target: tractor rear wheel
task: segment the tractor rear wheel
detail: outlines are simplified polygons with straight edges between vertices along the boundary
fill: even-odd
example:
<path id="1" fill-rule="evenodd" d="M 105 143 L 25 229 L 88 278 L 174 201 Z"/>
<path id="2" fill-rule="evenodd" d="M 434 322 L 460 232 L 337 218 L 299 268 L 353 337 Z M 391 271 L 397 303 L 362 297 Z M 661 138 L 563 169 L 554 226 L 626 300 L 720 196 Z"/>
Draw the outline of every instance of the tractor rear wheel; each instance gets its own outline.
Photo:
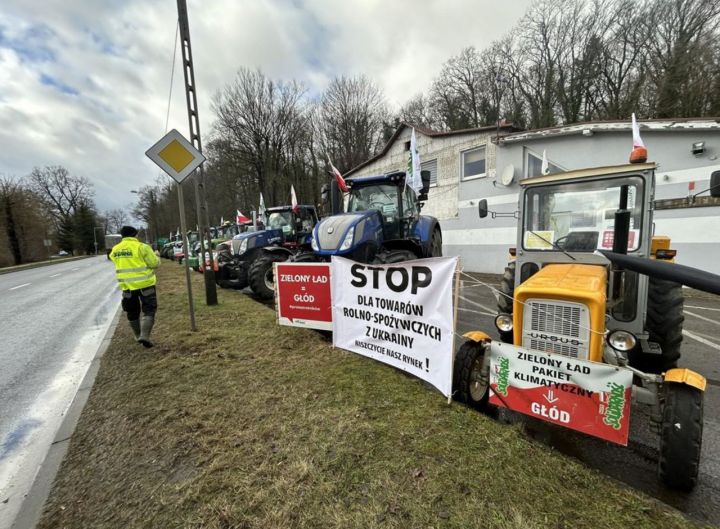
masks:
<path id="1" fill-rule="evenodd" d="M 683 324 L 684 320 L 683 309 L 684 302 L 681 284 L 655 278 L 650 278 L 648 284 L 647 316 L 645 326 L 649 334 L 649 341 L 657 343 L 663 352 L 659 355 L 642 353 L 639 349 L 630 353 L 630 364 L 640 370 L 651 373 L 661 373 L 677 366 L 677 362 L 681 355 L 681 347 L 683 339 Z"/>
<path id="2" fill-rule="evenodd" d="M 699 468 L 702 441 L 703 419 L 703 392 L 694 387 L 676 383 L 666 383 L 664 387 L 664 404 L 662 416 L 660 446 L 660 456 L 658 468 L 660 478 L 668 486 L 679 490 L 690 491 L 696 485 Z"/>
<path id="3" fill-rule="evenodd" d="M 498 312 L 511 315 L 513 314 L 513 303 L 515 282 L 516 266 L 516 261 L 511 261 L 506 267 L 501 281 L 498 296 Z M 512 344 L 513 342 L 513 331 L 506 332 L 498 331 L 502 342 Z"/>
<path id="4" fill-rule="evenodd" d="M 275 290 L 273 263 L 287 261 L 289 257 L 287 253 L 269 252 L 260 256 L 254 261 L 250 267 L 248 275 L 250 288 L 257 297 L 264 300 L 273 299 Z"/>
<path id="5" fill-rule="evenodd" d="M 488 407 L 489 391 L 489 373 L 483 375 L 483 366 L 486 349 L 484 344 L 469 340 L 462 344 L 455 357 L 453 375 L 453 398 L 458 401 L 481 411 L 486 411 Z"/>
<path id="6" fill-rule="evenodd" d="M 431 241 L 430 247 L 431 253 L 430 257 L 438 257 L 442 256 L 442 237 L 441 233 L 439 229 L 435 229 L 432 236 Z"/>

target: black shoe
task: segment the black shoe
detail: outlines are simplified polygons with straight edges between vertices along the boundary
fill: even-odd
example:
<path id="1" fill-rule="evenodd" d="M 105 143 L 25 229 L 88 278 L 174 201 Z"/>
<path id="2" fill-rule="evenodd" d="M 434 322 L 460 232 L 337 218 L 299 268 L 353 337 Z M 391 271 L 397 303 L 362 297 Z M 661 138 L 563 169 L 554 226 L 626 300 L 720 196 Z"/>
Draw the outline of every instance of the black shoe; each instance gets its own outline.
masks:
<path id="1" fill-rule="evenodd" d="M 146 348 L 151 348 L 154 346 L 152 342 L 146 339 L 139 339 L 138 342 L 144 346 Z"/>

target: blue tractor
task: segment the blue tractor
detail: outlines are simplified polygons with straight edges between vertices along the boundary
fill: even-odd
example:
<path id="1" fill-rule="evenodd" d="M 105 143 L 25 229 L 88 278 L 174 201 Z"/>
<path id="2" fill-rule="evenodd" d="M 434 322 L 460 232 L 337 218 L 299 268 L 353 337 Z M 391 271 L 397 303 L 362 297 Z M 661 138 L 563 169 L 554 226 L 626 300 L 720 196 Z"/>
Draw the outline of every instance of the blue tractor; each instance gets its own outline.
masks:
<path id="1" fill-rule="evenodd" d="M 346 197 L 346 212 L 327 217 L 315 226 L 311 243 L 313 253 L 297 255 L 293 261 L 329 261 L 333 255 L 346 257 L 359 262 L 386 264 L 428 257 L 442 256 L 442 232 L 437 218 L 419 214 L 429 191 L 430 175 L 428 171 L 422 171 L 422 188 L 418 195 L 405 184 L 405 172 L 397 172 L 376 176 L 355 177 L 346 181 L 350 193 Z"/>
<path id="2" fill-rule="evenodd" d="M 299 253 L 310 252 L 310 240 L 312 229 L 319 220 L 314 206 L 300 205 L 294 212 L 292 206 L 285 206 L 268 208 L 265 213 L 265 219 L 260 219 L 260 227 L 265 229 L 248 231 L 234 236 L 232 240 L 218 245 L 218 270 L 215 276 L 220 287 L 240 289 L 250 286 L 255 295 L 263 299 L 272 298 L 274 290 L 266 284 L 265 278 L 268 269 L 272 272 L 272 263 L 284 261 Z"/>

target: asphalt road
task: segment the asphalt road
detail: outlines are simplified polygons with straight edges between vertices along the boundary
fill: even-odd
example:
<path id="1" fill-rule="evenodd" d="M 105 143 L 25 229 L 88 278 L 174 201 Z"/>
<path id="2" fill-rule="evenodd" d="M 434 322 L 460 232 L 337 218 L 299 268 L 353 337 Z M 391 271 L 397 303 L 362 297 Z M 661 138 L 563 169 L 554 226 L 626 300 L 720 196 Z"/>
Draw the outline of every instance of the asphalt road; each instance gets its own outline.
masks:
<path id="1" fill-rule="evenodd" d="M 0 529 L 5 529 L 10 526 L 53 440 L 68 407 L 113 318 L 120 300 L 112 265 L 102 256 L 0 275 L 0 452 Z"/>
<path id="2" fill-rule="evenodd" d="M 536 439 L 610 476 L 673 506 L 694 519 L 720 526 L 720 297 L 705 294 L 685 289 L 685 313 L 684 336 L 680 366 L 692 369 L 709 379 L 705 395 L 703 443 L 699 481 L 694 491 L 688 494 L 677 492 L 666 488 L 657 480 L 658 436 L 651 428 L 649 418 L 641 406 L 634 406 L 630 420 L 630 442 L 627 448 L 616 445 L 512 412 L 503 411 L 501 419 L 513 423 L 521 423 L 526 432 Z M 474 330 L 486 331 L 495 339 L 500 339 L 493 323 L 496 312 L 496 299 L 491 289 L 482 285 L 477 281 L 496 286 L 498 277 L 474 275 L 462 281 L 458 317 L 458 333 Z"/>

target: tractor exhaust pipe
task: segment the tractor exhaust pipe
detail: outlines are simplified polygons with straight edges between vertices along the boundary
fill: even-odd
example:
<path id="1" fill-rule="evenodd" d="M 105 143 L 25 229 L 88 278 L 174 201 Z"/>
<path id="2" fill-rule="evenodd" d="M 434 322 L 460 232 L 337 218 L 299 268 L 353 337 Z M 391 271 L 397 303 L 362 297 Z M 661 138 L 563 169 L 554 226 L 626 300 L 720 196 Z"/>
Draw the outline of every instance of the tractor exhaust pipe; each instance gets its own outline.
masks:
<path id="1" fill-rule="evenodd" d="M 620 197 L 619 206 L 614 215 L 613 249 L 613 253 L 617 254 L 626 255 L 628 250 L 630 224 L 631 212 L 627 209 L 629 185 L 622 185 L 620 191 Z M 612 263 L 612 276 L 611 283 L 612 287 L 611 296 L 613 302 L 619 302 L 622 298 L 624 290 L 624 270 L 621 264 L 614 261 Z"/>

